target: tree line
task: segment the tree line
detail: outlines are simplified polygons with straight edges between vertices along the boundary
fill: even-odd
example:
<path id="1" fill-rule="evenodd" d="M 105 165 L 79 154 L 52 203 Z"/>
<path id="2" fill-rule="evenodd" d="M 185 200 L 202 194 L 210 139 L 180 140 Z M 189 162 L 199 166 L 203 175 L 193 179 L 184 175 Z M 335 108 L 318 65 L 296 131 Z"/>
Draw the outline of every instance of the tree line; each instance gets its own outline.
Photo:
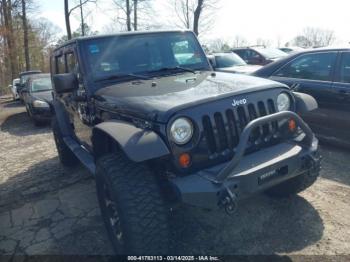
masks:
<path id="1" fill-rule="evenodd" d="M 56 44 L 60 43 L 78 36 L 97 34 L 98 32 L 92 30 L 85 19 L 91 14 L 84 9 L 92 4 L 98 5 L 100 0 L 60 0 L 64 2 L 64 10 L 66 29 L 66 34 L 59 38 L 57 36 L 60 30 L 59 28 L 46 19 L 40 18 L 34 18 L 38 9 L 38 1 L 34 0 L 0 0 L 0 88 L 2 87 L 3 91 L 8 91 L 6 87 L 13 79 L 17 78 L 20 72 L 36 69 L 40 69 L 44 72 L 49 72 L 49 57 Z M 114 23 L 117 27 L 112 31 L 130 31 L 154 29 L 161 27 L 154 22 L 153 0 L 109 0 L 115 7 L 116 17 Z M 176 15 L 177 27 L 192 29 L 198 36 L 202 30 L 209 28 L 210 18 L 213 14 L 213 11 L 216 6 L 216 0 L 166 0 L 170 8 L 174 8 Z M 71 19 L 73 14 L 79 16 L 80 20 L 80 26 L 76 31 L 72 31 L 71 26 Z"/>
<path id="2" fill-rule="evenodd" d="M 19 72 L 28 70 L 39 69 L 45 72 L 49 71 L 49 60 L 50 54 L 56 45 L 78 36 L 93 35 L 98 33 L 89 26 L 88 19 L 93 12 L 90 6 L 98 7 L 103 4 L 101 0 L 60 0 L 64 3 L 65 29 L 64 34 L 58 37 L 61 30 L 45 18 L 35 18 L 39 7 L 37 0 L 0 0 L 0 88 L 8 85 L 13 79 L 18 77 Z M 114 19 L 108 31 L 112 32 L 119 31 L 131 31 L 157 29 L 167 27 L 174 27 L 192 29 L 197 36 L 207 32 L 215 22 L 217 11 L 220 7 L 220 0 L 163 0 L 169 10 L 174 10 L 174 16 L 167 21 L 157 22 L 154 4 L 155 0 L 108 0 L 113 7 Z M 335 36 L 333 31 L 316 28 L 307 27 L 298 35 L 283 45 L 307 47 L 313 47 L 326 46 L 334 42 Z M 255 43 L 250 43 L 243 37 L 238 35 L 230 40 L 221 38 L 209 40 L 204 46 L 207 51 L 227 51 L 234 47 L 253 45 L 273 45 L 271 40 L 258 38 Z M 72 16 L 80 20 L 80 27 L 72 32 L 71 25 Z M 277 46 L 281 45 L 279 38 Z"/>
<path id="3" fill-rule="evenodd" d="M 331 30 L 321 28 L 313 27 L 305 27 L 298 35 L 283 44 L 278 36 L 275 41 L 275 45 L 271 39 L 257 38 L 255 42 L 249 42 L 247 39 L 240 35 L 236 35 L 231 39 L 218 38 L 212 39 L 203 44 L 207 52 L 227 52 L 233 48 L 242 47 L 252 46 L 254 45 L 270 47 L 281 47 L 296 46 L 304 48 L 315 48 L 328 46 L 333 44 L 336 40 L 335 32 Z"/>
<path id="4" fill-rule="evenodd" d="M 10 83 L 14 79 L 18 77 L 19 72 L 34 69 L 39 69 L 46 73 L 49 69 L 49 62 L 48 58 L 55 42 L 57 38 L 58 27 L 54 25 L 48 20 L 43 18 L 37 19 L 31 19 L 27 16 L 34 13 L 37 7 L 33 0 L 0 0 L 0 87 L 4 87 Z"/>

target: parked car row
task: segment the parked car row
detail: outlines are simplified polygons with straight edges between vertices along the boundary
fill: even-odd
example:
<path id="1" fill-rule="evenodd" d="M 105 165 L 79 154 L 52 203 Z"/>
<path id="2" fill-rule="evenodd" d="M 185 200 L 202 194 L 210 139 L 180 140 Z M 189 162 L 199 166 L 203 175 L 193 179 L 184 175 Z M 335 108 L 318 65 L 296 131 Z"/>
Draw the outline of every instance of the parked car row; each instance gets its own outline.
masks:
<path id="1" fill-rule="evenodd" d="M 253 75 L 260 77 L 268 78 L 288 85 L 292 90 L 309 94 L 315 98 L 319 105 L 318 109 L 303 115 L 304 118 L 318 135 L 327 140 L 337 142 L 337 144 L 350 144 L 350 52 L 350 48 L 322 48 L 308 50 L 296 53 L 268 65 L 254 72 Z"/>
<path id="2" fill-rule="evenodd" d="M 264 46 L 251 46 L 253 47 L 235 48 L 231 50 L 234 54 L 235 53 L 241 57 L 247 64 L 258 65 L 265 65 L 278 60 L 288 55 L 288 54 L 276 48 L 268 48 Z"/>
<path id="3" fill-rule="evenodd" d="M 52 87 L 50 74 L 44 74 L 38 70 L 34 70 L 32 71 L 26 71 L 19 74 L 19 78 L 13 80 L 13 84 L 10 87 L 13 98 L 13 101 L 19 99 L 25 106 L 27 112 L 29 116 L 33 121 L 35 125 L 39 125 L 50 122 L 51 117 L 51 113 L 49 104 L 52 100 Z"/>

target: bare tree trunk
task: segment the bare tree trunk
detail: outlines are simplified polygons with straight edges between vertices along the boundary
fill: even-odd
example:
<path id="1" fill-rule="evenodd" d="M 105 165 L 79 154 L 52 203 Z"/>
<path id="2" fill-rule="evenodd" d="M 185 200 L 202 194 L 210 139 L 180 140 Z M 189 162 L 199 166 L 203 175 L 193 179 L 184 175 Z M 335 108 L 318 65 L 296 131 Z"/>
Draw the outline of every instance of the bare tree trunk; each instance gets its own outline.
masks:
<path id="1" fill-rule="evenodd" d="M 137 11 L 138 5 L 138 0 L 133 0 L 134 4 L 134 31 L 137 31 L 138 29 L 138 23 L 137 25 L 138 21 L 137 13 L 138 9 Z"/>
<path id="2" fill-rule="evenodd" d="M 196 35 L 199 35 L 199 22 L 200 16 L 202 12 L 204 1 L 205 0 L 198 0 L 197 6 L 194 12 L 193 23 L 193 30 Z"/>
<path id="3" fill-rule="evenodd" d="M 12 23 L 12 8 L 11 1 L 3 0 L 2 0 L 2 4 L 4 20 L 5 29 L 6 47 L 6 56 L 8 56 L 9 57 L 8 62 L 10 66 L 10 73 L 12 77 L 12 79 L 16 78 L 18 72 L 17 59 L 17 55 L 15 43 L 14 38 Z"/>
<path id="4" fill-rule="evenodd" d="M 69 5 L 68 0 L 64 0 L 64 9 L 65 19 L 67 35 L 68 40 L 70 40 L 72 37 L 71 31 L 70 20 L 69 15 L 70 17 L 69 10 Z"/>
<path id="5" fill-rule="evenodd" d="M 130 0 L 126 0 L 126 14 L 127 30 L 130 31 L 131 31 L 131 17 L 130 17 L 131 15 Z"/>
<path id="6" fill-rule="evenodd" d="M 28 34 L 28 27 L 26 11 L 26 1 L 24 0 L 22 0 L 22 16 L 23 30 L 24 48 L 25 59 L 26 67 L 26 71 L 29 71 L 31 66 L 30 65 L 29 47 Z"/>
<path id="7" fill-rule="evenodd" d="M 186 23 L 187 29 L 190 29 L 190 21 L 189 6 L 189 0 L 186 0 Z"/>
<path id="8" fill-rule="evenodd" d="M 85 36 L 85 26 L 83 13 L 83 9 L 82 0 L 80 0 L 80 5 L 81 21 L 81 26 L 82 36 Z"/>

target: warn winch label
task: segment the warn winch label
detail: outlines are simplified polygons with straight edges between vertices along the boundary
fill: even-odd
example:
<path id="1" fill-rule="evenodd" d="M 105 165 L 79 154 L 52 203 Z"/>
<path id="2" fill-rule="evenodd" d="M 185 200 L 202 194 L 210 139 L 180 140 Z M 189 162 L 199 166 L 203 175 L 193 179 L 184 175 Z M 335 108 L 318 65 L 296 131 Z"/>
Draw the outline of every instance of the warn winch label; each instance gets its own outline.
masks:
<path id="1" fill-rule="evenodd" d="M 258 184 L 260 185 L 268 182 L 274 179 L 275 178 L 288 174 L 288 166 L 284 166 L 286 167 L 278 168 L 280 169 L 270 171 L 261 175 L 260 176 L 258 179 Z"/>

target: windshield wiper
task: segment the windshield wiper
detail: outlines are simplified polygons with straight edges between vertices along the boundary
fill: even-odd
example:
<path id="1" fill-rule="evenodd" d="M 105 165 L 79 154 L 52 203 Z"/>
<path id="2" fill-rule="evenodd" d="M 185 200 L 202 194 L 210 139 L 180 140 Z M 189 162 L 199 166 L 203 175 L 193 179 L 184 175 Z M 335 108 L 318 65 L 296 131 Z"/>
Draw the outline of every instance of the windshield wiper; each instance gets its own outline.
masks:
<path id="1" fill-rule="evenodd" d="M 149 72 L 155 72 L 170 71 L 180 70 L 193 73 L 194 74 L 196 74 L 196 71 L 192 69 L 184 67 L 178 66 L 174 66 L 176 67 L 164 67 L 157 70 L 151 71 Z"/>
<path id="2" fill-rule="evenodd" d="M 117 79 L 130 78 L 139 79 L 148 80 L 152 78 L 147 76 L 136 74 L 129 73 L 127 74 L 119 74 L 111 75 L 107 77 L 99 78 L 94 81 L 98 82 L 101 81 L 105 81 Z"/>

